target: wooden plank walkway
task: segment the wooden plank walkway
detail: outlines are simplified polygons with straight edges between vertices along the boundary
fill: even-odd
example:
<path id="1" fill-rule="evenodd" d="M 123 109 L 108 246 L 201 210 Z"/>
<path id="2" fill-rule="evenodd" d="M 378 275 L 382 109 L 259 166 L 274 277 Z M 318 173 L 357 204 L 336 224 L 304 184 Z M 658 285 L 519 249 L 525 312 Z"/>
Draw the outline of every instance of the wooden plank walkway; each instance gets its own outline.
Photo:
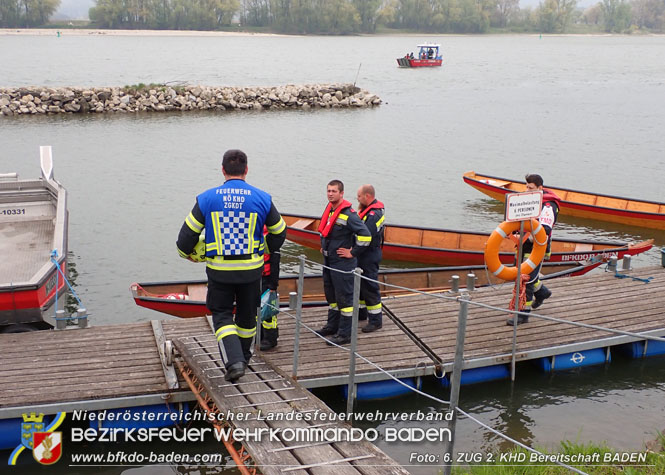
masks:
<path id="1" fill-rule="evenodd" d="M 628 274 L 640 278 L 654 277 L 649 284 L 629 278 L 617 278 L 611 273 L 549 280 L 546 285 L 554 293 L 539 310 L 543 315 L 632 332 L 652 332 L 653 336 L 665 336 L 665 318 L 661 315 L 665 303 L 665 269 L 661 267 L 635 269 Z M 459 303 L 430 296 L 418 295 L 383 300 L 385 305 L 444 362 L 443 369 L 451 371 L 454 354 Z M 619 344 L 637 340 L 631 337 L 544 320 L 531 316 L 529 323 L 518 327 L 517 360 L 523 360 Z M 513 328 L 506 325 L 507 313 L 470 304 L 464 352 L 466 368 L 510 362 Z M 369 334 L 359 333 L 357 352 L 389 371 L 404 375 L 408 367 L 414 375 L 433 374 L 435 364 L 423 351 L 416 347 L 400 329 L 384 315 L 384 326 L 380 331 Z M 309 332 L 302 332 L 298 379 L 306 388 L 344 383 L 348 370 L 348 352 L 328 346 Z M 265 354 L 267 358 L 288 374 L 292 372 L 293 318 L 282 315 L 279 322 L 280 336 L 278 348 Z M 477 289 L 471 293 L 472 301 L 507 309 L 512 293 L 512 285 L 505 284 L 499 287 Z M 303 322 L 317 330 L 325 323 L 327 309 L 308 309 L 303 311 Z M 358 382 L 388 378 L 380 375 L 366 362 L 358 362 Z"/>
<path id="2" fill-rule="evenodd" d="M 193 399 L 192 394 L 180 378 L 179 389 L 170 389 L 163 369 L 151 321 L 64 331 L 49 331 L 0 335 L 0 418 L 18 417 L 25 408 L 51 413 L 70 408 L 99 409 L 162 403 L 166 399 L 176 402 Z M 665 336 L 665 320 L 661 314 L 665 304 L 665 268 L 655 267 L 631 271 L 630 275 L 641 278 L 654 277 L 648 284 L 628 278 L 620 279 L 609 273 L 553 280 L 546 283 L 554 294 L 539 310 L 550 316 L 635 332 L 650 332 L 656 336 Z M 419 295 L 388 299 L 384 302 L 408 328 L 434 351 L 448 372 L 452 367 L 459 303 Z M 522 360 L 630 342 L 639 339 L 532 318 L 529 323 L 518 327 L 518 359 Z M 372 334 L 359 333 L 358 352 L 383 368 L 403 377 L 434 374 L 435 362 L 391 321 L 384 316 L 384 328 Z M 506 313 L 470 305 L 465 350 L 465 367 L 485 366 L 509 361 L 512 342 L 512 328 L 505 325 Z M 328 346 L 317 336 L 302 329 L 298 380 L 305 388 L 344 384 L 348 376 L 348 351 Z M 294 320 L 284 314 L 280 318 L 280 336 L 278 348 L 263 355 L 285 374 L 291 375 L 293 360 Z M 161 321 L 165 339 L 212 333 L 205 318 Z M 498 288 L 482 288 L 472 293 L 472 301 L 507 308 L 512 290 L 508 284 Z M 308 309 L 303 311 L 303 322 L 315 329 L 321 328 L 326 318 L 327 309 Z M 357 382 L 388 379 L 369 364 L 359 360 Z"/>
<path id="3" fill-rule="evenodd" d="M 365 440 L 350 442 L 344 434 L 351 427 L 336 418 L 332 410 L 301 386 L 259 358 L 254 358 L 244 376 L 235 383 L 225 382 L 216 340 L 213 334 L 200 337 L 186 337 L 173 340 L 180 357 L 198 381 L 204 398 L 214 401 L 216 412 L 224 417 L 230 426 L 250 433 L 275 434 L 275 437 L 264 437 L 246 440 L 243 444 L 262 473 L 266 475 L 276 475 L 295 470 L 303 470 L 313 475 L 335 474 L 352 475 L 376 475 L 385 474 L 408 475 L 407 471 L 378 448 Z M 321 437 L 323 430 L 334 429 L 339 431 L 331 437 Z M 298 431 L 300 435 L 295 438 L 283 435 L 285 430 Z M 285 419 L 288 414 L 293 420 Z"/>

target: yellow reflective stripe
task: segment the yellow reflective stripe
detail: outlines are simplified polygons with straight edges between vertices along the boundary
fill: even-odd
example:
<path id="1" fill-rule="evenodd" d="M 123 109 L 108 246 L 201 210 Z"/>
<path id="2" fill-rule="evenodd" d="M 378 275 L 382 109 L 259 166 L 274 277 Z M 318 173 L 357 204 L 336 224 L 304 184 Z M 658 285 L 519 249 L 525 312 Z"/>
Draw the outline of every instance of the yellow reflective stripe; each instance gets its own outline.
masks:
<path id="1" fill-rule="evenodd" d="M 241 338 L 251 338 L 256 335 L 256 327 L 251 328 L 249 329 L 240 327 L 236 325 L 235 327 L 237 331 L 238 336 Z"/>
<path id="2" fill-rule="evenodd" d="M 177 249 L 179 254 L 182 258 L 186 258 L 185 259 L 189 257 L 189 255 L 185 253 L 181 250 L 179 248 Z"/>
<path id="3" fill-rule="evenodd" d="M 257 213 L 250 213 L 250 220 L 247 232 L 248 234 L 248 245 L 244 253 L 251 253 L 255 252 L 254 246 L 255 248 L 254 232 L 256 227 L 257 217 Z"/>
<path id="4" fill-rule="evenodd" d="M 376 304 L 378 305 L 368 305 L 367 307 L 368 311 L 373 310 L 380 309 L 382 308 L 382 304 L 380 303 Z"/>
<path id="5" fill-rule="evenodd" d="M 353 307 L 346 307 L 340 309 L 342 315 L 347 316 L 351 316 L 353 312 Z"/>
<path id="6" fill-rule="evenodd" d="M 222 235 L 220 227 L 219 212 L 211 212 L 212 225 L 213 223 L 214 238 L 215 244 L 209 244 L 206 246 L 206 250 L 215 250 L 220 253 L 223 248 Z"/>
<path id="7" fill-rule="evenodd" d="M 385 216 L 383 216 L 377 221 L 376 225 L 377 231 L 380 230 L 380 229 L 384 222 L 385 218 Z"/>
<path id="8" fill-rule="evenodd" d="M 329 308 L 332 309 L 337 309 L 337 307 L 338 307 L 336 303 L 331 303 L 330 305 L 329 303 Z"/>
<path id="9" fill-rule="evenodd" d="M 342 219 L 343 221 L 347 221 L 348 219 L 348 215 L 342 214 L 341 213 L 339 214 L 337 219 Z"/>
<path id="10" fill-rule="evenodd" d="M 282 217 L 280 215 L 280 219 L 279 222 L 271 226 L 267 226 L 268 232 L 272 234 L 279 234 L 286 228 L 286 224 Z"/>
<path id="11" fill-rule="evenodd" d="M 240 260 L 225 260 L 223 256 L 215 256 L 207 258 L 207 267 L 216 270 L 226 271 L 237 270 L 251 270 L 259 268 L 264 264 L 263 257 L 257 254 L 252 254 L 252 258 Z"/>
<path id="12" fill-rule="evenodd" d="M 190 229 L 197 234 L 200 234 L 201 230 L 204 228 L 204 224 L 200 223 L 193 215 L 190 211 L 190 213 L 185 220 L 185 222 Z"/>
<path id="13" fill-rule="evenodd" d="M 369 236 L 357 235 L 357 240 L 360 241 L 367 241 L 367 242 L 371 241 L 371 236 Z"/>
<path id="14" fill-rule="evenodd" d="M 362 246 L 369 246 L 372 240 L 371 236 L 365 236 L 357 235 L 356 237 L 356 241 L 357 245 Z"/>
<path id="15" fill-rule="evenodd" d="M 223 338 L 232 335 L 238 335 L 238 333 L 236 329 L 236 325 L 227 325 L 220 327 L 215 333 L 217 337 L 217 341 L 219 341 Z"/>
<path id="16" fill-rule="evenodd" d="M 265 321 L 262 323 L 262 327 L 266 329 L 276 329 L 277 327 L 277 319 L 275 315 L 270 321 Z"/>

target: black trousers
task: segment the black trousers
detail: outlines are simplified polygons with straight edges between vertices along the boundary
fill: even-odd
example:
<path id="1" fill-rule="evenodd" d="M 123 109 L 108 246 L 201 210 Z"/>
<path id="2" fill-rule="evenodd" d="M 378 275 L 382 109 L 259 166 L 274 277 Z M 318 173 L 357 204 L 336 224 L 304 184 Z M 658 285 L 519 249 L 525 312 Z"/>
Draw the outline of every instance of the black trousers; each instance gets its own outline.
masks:
<path id="1" fill-rule="evenodd" d="M 353 274 L 346 272 L 355 270 L 358 261 L 354 258 L 349 259 L 345 258 L 324 258 L 324 265 L 344 271 L 343 273 L 324 268 L 323 272 L 324 294 L 329 305 L 328 320 L 326 326 L 335 331 L 342 336 L 349 336 L 351 332 L 351 320 L 353 304 L 353 292 L 354 278 Z M 340 321 L 340 313 L 343 318 Z"/>
<path id="2" fill-rule="evenodd" d="M 261 283 L 260 279 L 246 283 L 220 283 L 210 279 L 208 281 L 207 306 L 212 313 L 213 322 L 222 357 L 226 367 L 241 361 L 249 362 L 252 354 L 252 347 L 256 330 L 257 309 L 260 305 L 260 295 Z"/>
<path id="3" fill-rule="evenodd" d="M 378 283 L 362 279 L 360 290 L 360 300 L 364 302 L 365 306 L 360 308 L 360 319 L 364 319 L 365 317 L 369 317 L 369 322 L 378 325 L 382 324 L 382 316 L 380 287 Z M 379 267 L 382 257 L 382 252 L 380 247 L 371 247 L 358 258 L 358 265 L 363 271 L 363 277 L 376 281 L 378 278 Z"/>

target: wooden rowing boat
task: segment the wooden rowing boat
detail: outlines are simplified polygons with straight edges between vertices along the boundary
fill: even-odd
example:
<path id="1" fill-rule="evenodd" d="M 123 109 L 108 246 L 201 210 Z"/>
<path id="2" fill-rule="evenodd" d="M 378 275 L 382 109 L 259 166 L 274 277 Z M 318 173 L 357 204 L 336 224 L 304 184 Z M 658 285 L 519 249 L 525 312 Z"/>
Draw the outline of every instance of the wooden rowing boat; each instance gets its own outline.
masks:
<path id="1" fill-rule="evenodd" d="M 382 254 L 384 259 L 439 265 L 484 265 L 484 247 L 490 233 L 467 232 L 463 231 L 412 227 L 387 224 L 385 228 L 385 241 Z M 649 250 L 653 244 L 653 240 L 648 240 L 633 244 L 610 242 L 575 240 L 561 240 L 556 238 L 552 241 L 550 262 L 577 262 L 599 258 L 606 260 L 615 255 L 619 260 L 625 255 L 635 255 Z M 282 214 L 287 226 L 287 240 L 315 249 L 320 249 L 320 239 L 317 230 L 320 219 L 312 216 L 290 215 Z M 501 263 L 510 264 L 514 261 L 514 244 L 506 238 L 500 249 Z"/>
<path id="2" fill-rule="evenodd" d="M 50 146 L 42 146 L 40 150 L 41 174 L 40 179 L 20 179 L 16 173 L 8 173 L 0 175 L 0 251 L 3 260 L 0 266 L 0 332 L 14 332 L 50 328 L 55 324 L 55 301 L 66 292 L 65 280 L 57 271 L 58 266 L 66 273 L 68 222 L 66 190 L 53 176 L 53 164 Z M 64 308 L 64 297 L 58 301 L 58 308 Z M 52 257 L 53 250 L 57 250 L 57 259 Z"/>
<path id="3" fill-rule="evenodd" d="M 563 188 L 545 186 L 561 198 L 560 214 L 565 215 L 642 227 L 665 230 L 665 203 L 633 199 L 609 195 L 597 194 Z M 501 202 L 505 202 L 505 195 L 509 193 L 526 191 L 526 183 L 487 175 L 480 175 L 470 170 L 463 175 L 464 182 L 481 192 Z"/>
<path id="4" fill-rule="evenodd" d="M 206 315 L 210 313 L 206 307 L 207 281 L 203 280 L 193 281 L 136 283 L 129 286 L 137 305 L 181 318 L 191 318 Z M 408 294 L 412 292 L 388 286 L 393 285 L 421 291 L 437 291 L 449 289 L 452 275 L 460 275 L 461 285 L 465 286 L 467 274 L 472 273 L 476 275 L 476 286 L 497 284 L 505 282 L 486 272 L 484 266 L 463 266 L 457 267 L 387 270 L 381 271 L 379 275 L 380 287 L 383 298 Z M 551 263 L 547 262 L 542 266 L 543 280 L 558 277 L 582 275 L 597 267 L 603 262 L 599 259 L 593 262 Z M 323 289 L 323 282 L 321 274 L 304 276 L 303 305 L 308 306 L 317 306 L 326 305 Z M 278 291 L 280 295 L 280 305 L 287 306 L 290 292 L 296 292 L 298 275 L 285 275 L 280 278 Z"/>

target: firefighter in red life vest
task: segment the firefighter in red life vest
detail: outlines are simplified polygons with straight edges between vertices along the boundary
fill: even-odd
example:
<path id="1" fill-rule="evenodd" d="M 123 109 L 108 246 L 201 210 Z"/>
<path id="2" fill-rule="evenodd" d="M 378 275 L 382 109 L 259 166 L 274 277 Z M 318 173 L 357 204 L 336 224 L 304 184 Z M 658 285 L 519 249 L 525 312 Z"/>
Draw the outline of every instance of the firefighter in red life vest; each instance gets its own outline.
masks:
<path id="1" fill-rule="evenodd" d="M 268 308 L 262 308 L 260 316 L 262 324 L 261 340 L 260 347 L 261 351 L 267 351 L 276 347 L 279 334 L 277 324 L 277 318 L 278 310 L 279 302 L 277 298 L 277 290 L 279 282 L 280 264 L 280 251 L 271 252 L 266 245 L 266 251 L 264 255 L 264 265 L 262 277 L 262 291 L 264 296 L 266 291 L 270 294 L 267 299 Z M 264 227 L 264 236 L 268 234 L 267 227 Z"/>
<path id="2" fill-rule="evenodd" d="M 375 188 L 369 184 L 364 184 L 357 191 L 357 198 L 359 205 L 358 216 L 362 219 L 372 236 L 371 242 L 367 250 L 358 257 L 358 265 L 363 271 L 363 276 L 371 280 L 362 279 L 360 291 L 360 307 L 359 320 L 368 320 L 368 324 L 362 328 L 362 332 L 369 333 L 382 328 L 382 309 L 381 296 L 378 282 L 373 282 L 378 280 L 379 265 L 382 259 L 382 249 L 384 237 L 385 206 L 375 198 Z"/>
<path id="3" fill-rule="evenodd" d="M 353 290 L 354 276 L 351 272 L 358 266 L 357 257 L 367 249 L 371 242 L 371 235 L 364 223 L 353 209 L 351 203 L 344 199 L 344 184 L 338 180 L 331 180 L 327 186 L 327 194 L 328 204 L 322 216 L 318 230 L 321 236 L 321 248 L 324 258 L 324 265 L 346 273 L 337 272 L 326 268 L 323 269 L 324 292 L 329 306 L 327 324 L 317 332 L 322 336 L 335 335 L 329 340 L 339 345 L 350 343 L 352 321 L 353 303 Z"/>
<path id="4" fill-rule="evenodd" d="M 548 236 L 546 252 L 543 260 L 549 260 L 551 253 L 551 243 L 553 226 L 556 222 L 560 206 L 560 198 L 555 194 L 549 190 L 543 188 L 544 180 L 539 174 L 530 174 L 525 177 L 527 191 L 543 191 L 543 199 L 541 211 L 538 220 L 545 230 Z M 525 307 L 522 312 L 530 313 L 532 309 L 540 307 L 545 300 L 550 297 L 552 293 L 540 280 L 540 271 L 542 266 L 542 262 L 531 272 L 525 289 L 526 297 Z M 533 248 L 532 236 L 522 244 L 522 251 L 524 259 L 528 258 Z M 528 323 L 529 316 L 517 315 L 517 324 Z M 515 323 L 513 317 L 506 320 L 507 325 L 511 326 Z"/>

